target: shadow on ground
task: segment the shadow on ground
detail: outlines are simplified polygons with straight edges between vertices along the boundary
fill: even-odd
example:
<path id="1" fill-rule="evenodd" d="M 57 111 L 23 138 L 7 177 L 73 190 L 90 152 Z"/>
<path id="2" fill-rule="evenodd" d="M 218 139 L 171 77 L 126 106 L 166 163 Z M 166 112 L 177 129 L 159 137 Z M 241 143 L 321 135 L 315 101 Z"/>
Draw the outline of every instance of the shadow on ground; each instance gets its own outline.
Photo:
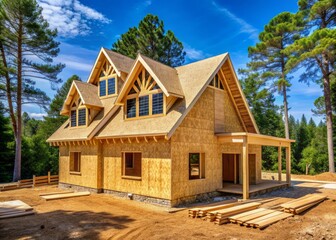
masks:
<path id="1" fill-rule="evenodd" d="M 71 239 L 75 238 L 86 239 L 98 239 L 100 232 L 109 229 L 114 229 L 118 230 L 127 228 L 126 224 L 135 221 L 127 216 L 119 216 L 104 212 L 80 211 L 75 211 L 77 212 L 57 210 L 55 211 L 22 217 L 6 219 L 0 219 L 0 239 L 16 239 L 20 238 L 27 239 Z"/>

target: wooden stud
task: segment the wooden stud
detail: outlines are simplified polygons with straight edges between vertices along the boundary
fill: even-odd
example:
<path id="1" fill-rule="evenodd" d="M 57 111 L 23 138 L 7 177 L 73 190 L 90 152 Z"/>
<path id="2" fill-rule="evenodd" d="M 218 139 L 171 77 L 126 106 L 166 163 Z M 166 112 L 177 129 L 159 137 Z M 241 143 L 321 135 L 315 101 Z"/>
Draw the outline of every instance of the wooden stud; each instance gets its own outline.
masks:
<path id="1" fill-rule="evenodd" d="M 249 177 L 248 154 L 248 142 L 246 138 L 245 137 L 243 144 L 243 151 L 242 155 L 243 159 L 243 198 L 244 200 L 249 199 Z"/>
<path id="2" fill-rule="evenodd" d="M 237 162 L 236 154 L 234 154 L 234 184 L 237 184 L 237 165 L 236 160 Z"/>
<path id="3" fill-rule="evenodd" d="M 278 181 L 281 182 L 282 180 L 282 149 L 280 145 L 278 148 Z"/>
<path id="4" fill-rule="evenodd" d="M 120 139 L 121 143 L 123 144 L 124 143 L 121 137 Z"/>
<path id="5" fill-rule="evenodd" d="M 107 138 L 106 140 L 107 144 L 109 144 L 109 140 Z"/>
<path id="6" fill-rule="evenodd" d="M 133 142 L 131 140 L 128 136 L 128 142 L 131 143 Z"/>
<path id="7" fill-rule="evenodd" d="M 145 135 L 144 139 L 146 142 L 147 144 L 148 142 L 148 140 Z"/>
<path id="8" fill-rule="evenodd" d="M 139 143 L 140 142 L 138 138 L 137 137 L 135 138 L 137 143 Z"/>
<path id="9" fill-rule="evenodd" d="M 113 137 L 113 143 L 116 144 L 116 141 Z"/>
<path id="10" fill-rule="evenodd" d="M 291 148 L 289 144 L 289 147 L 286 147 L 286 180 L 289 187 L 291 184 Z"/>
<path id="11" fill-rule="evenodd" d="M 158 142 L 158 141 L 154 135 L 153 137 L 154 141 L 157 142 Z"/>

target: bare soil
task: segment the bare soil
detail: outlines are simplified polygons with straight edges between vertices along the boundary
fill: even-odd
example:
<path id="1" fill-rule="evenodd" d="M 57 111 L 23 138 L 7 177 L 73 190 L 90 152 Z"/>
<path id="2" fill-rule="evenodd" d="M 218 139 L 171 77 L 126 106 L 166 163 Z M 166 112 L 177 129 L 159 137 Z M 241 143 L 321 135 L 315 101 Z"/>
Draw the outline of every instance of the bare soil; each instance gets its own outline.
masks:
<path id="1" fill-rule="evenodd" d="M 336 181 L 336 173 L 334 173 L 326 172 L 321 174 L 315 175 L 296 175 L 292 174 L 292 178 L 295 179 L 305 179 L 310 180 L 327 181 Z"/>
<path id="2" fill-rule="evenodd" d="M 46 201 L 38 197 L 40 193 L 59 191 L 56 187 L 41 187 L 33 189 L 24 189 L 0 192 L 0 201 L 21 200 L 34 207 L 38 214 L 29 216 L 7 219 L 0 219 L 0 239 L 106 239 L 239 239 L 320 239 L 336 239 L 336 190 L 324 189 L 322 184 L 296 182 L 294 187 L 257 196 L 257 198 L 266 198 L 273 197 L 277 200 L 265 204 L 266 207 L 282 203 L 309 193 L 322 193 L 328 195 L 329 199 L 300 215 L 279 222 L 270 226 L 264 230 L 242 227 L 235 224 L 217 225 L 197 219 L 188 218 L 188 209 L 173 213 L 168 213 L 168 209 L 152 205 L 114 197 L 110 195 L 100 194 L 94 194 L 90 196 L 50 201 Z"/>

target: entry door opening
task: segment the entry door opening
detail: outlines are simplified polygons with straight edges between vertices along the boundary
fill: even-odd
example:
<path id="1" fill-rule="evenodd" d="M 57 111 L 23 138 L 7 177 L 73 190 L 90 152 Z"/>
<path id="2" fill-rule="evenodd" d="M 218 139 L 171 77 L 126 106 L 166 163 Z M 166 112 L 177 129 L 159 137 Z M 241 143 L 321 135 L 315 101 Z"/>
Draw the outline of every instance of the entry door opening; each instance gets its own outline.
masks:
<path id="1" fill-rule="evenodd" d="M 236 184 L 239 183 L 239 163 L 240 155 L 238 154 L 222 154 L 222 178 L 223 182 L 228 182 Z"/>

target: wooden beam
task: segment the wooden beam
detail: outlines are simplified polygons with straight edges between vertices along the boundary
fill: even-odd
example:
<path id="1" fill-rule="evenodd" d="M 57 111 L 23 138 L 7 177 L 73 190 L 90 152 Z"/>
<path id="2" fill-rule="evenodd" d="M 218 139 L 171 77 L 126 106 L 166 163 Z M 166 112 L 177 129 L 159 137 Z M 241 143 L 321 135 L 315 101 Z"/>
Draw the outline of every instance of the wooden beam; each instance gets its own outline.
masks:
<path id="1" fill-rule="evenodd" d="M 154 141 L 157 142 L 158 142 L 158 141 L 154 135 L 153 137 Z"/>
<path id="2" fill-rule="evenodd" d="M 136 142 L 139 143 L 140 142 L 138 138 L 136 136 Z"/>
<path id="3" fill-rule="evenodd" d="M 244 200 L 249 199 L 249 177 L 248 154 L 248 144 L 246 139 L 243 143 L 243 155 L 242 153 L 243 161 L 243 198 Z"/>
<path id="4" fill-rule="evenodd" d="M 133 142 L 131 140 L 128 136 L 128 142 L 131 143 Z"/>
<path id="5" fill-rule="evenodd" d="M 237 184 L 237 173 L 236 175 L 237 171 L 237 165 L 236 160 L 237 162 L 236 154 L 234 154 L 234 184 Z"/>
<path id="6" fill-rule="evenodd" d="M 121 143 L 123 144 L 124 143 L 121 137 L 120 139 Z"/>
<path id="7" fill-rule="evenodd" d="M 144 138 L 146 142 L 147 144 L 148 142 L 148 140 L 145 136 Z"/>
<path id="8" fill-rule="evenodd" d="M 280 145 L 278 148 L 278 181 L 281 182 L 282 180 L 282 149 Z"/>
<path id="9" fill-rule="evenodd" d="M 289 187 L 291 184 L 291 148 L 289 144 L 289 147 L 286 147 L 286 180 L 288 184 Z"/>
<path id="10" fill-rule="evenodd" d="M 113 137 L 113 143 L 116 144 L 116 141 Z"/>

